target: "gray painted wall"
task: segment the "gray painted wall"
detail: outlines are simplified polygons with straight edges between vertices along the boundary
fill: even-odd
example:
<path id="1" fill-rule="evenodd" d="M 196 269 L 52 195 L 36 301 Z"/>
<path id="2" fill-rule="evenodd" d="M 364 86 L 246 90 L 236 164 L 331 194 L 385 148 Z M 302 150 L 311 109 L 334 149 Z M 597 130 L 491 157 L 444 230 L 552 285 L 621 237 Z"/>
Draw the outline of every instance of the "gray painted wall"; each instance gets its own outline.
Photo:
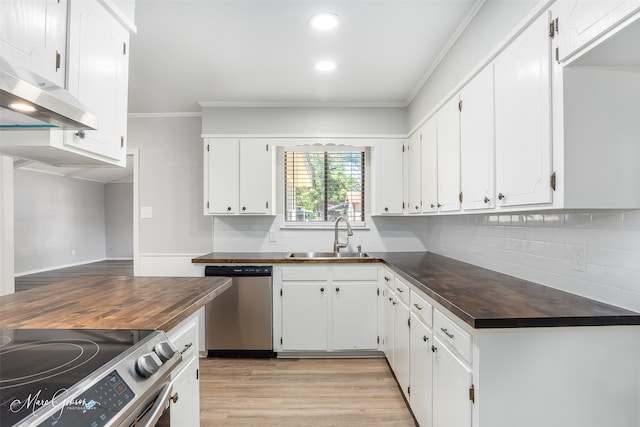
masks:
<path id="1" fill-rule="evenodd" d="M 248 134 L 321 135 L 404 135 L 407 131 L 407 119 L 406 108 L 362 108 L 354 107 L 350 108 L 326 107 L 204 107 L 202 119 L 202 134 Z"/>
<path id="2" fill-rule="evenodd" d="M 128 138 L 129 148 L 139 148 L 139 206 L 152 208 L 152 218 L 139 220 L 139 254 L 204 254 L 211 250 L 212 218 L 203 216 L 203 142 L 201 136 L 201 117 L 182 118 L 130 118 L 128 124 Z"/>
<path id="3" fill-rule="evenodd" d="M 109 183 L 104 186 L 105 200 L 105 243 L 106 257 L 109 259 L 133 259 L 133 183 Z"/>
<path id="4" fill-rule="evenodd" d="M 105 259 L 104 184 L 18 169 L 14 174 L 14 239 L 15 273 L 18 274 Z"/>

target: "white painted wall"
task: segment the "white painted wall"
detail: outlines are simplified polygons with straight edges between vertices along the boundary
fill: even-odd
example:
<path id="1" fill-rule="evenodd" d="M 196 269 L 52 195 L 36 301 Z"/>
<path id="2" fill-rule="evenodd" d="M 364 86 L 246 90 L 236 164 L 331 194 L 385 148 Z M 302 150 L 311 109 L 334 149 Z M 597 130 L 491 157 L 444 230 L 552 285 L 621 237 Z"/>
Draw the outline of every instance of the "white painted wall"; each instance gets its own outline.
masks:
<path id="1" fill-rule="evenodd" d="M 107 259 L 133 259 L 133 183 L 113 183 L 105 184 L 104 188 L 105 200 L 105 250 Z M 127 159 L 130 161 L 131 157 Z"/>
<path id="2" fill-rule="evenodd" d="M 14 171 L 14 238 L 15 274 L 23 274 L 105 259 L 104 184 L 85 180 L 66 178 L 61 176 L 18 169 Z"/>

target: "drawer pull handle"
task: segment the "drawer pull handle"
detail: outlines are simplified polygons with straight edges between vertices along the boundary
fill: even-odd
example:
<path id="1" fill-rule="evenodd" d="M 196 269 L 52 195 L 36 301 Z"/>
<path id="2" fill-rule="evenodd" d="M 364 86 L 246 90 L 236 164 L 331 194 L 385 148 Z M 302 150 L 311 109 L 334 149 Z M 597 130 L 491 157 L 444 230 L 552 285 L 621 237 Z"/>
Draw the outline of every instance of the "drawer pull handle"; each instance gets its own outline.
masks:
<path id="1" fill-rule="evenodd" d="M 193 343 L 189 343 L 185 345 L 183 350 L 179 353 L 184 354 L 191 346 L 192 348 Z"/>
<path id="2" fill-rule="evenodd" d="M 427 335 L 423 336 L 423 341 L 426 342 L 428 341 L 428 338 L 425 336 Z"/>
<path id="3" fill-rule="evenodd" d="M 172 396 L 170 397 L 172 398 L 170 398 L 173 403 L 177 403 L 177 402 L 179 399 L 179 394 L 177 392 Z"/>
<path id="4" fill-rule="evenodd" d="M 431 347 L 431 351 L 435 353 L 437 350 L 437 346 L 436 348 L 433 344 Z"/>
<path id="5" fill-rule="evenodd" d="M 414 305 L 418 310 L 422 310 L 423 308 L 423 307 L 419 305 L 414 303 Z"/>
<path id="6" fill-rule="evenodd" d="M 396 288 L 398 292 L 402 293 L 404 291 L 400 288 Z"/>
<path id="7" fill-rule="evenodd" d="M 390 278 L 386 276 L 384 276 L 385 281 L 388 282 L 390 281 Z"/>
<path id="8" fill-rule="evenodd" d="M 440 328 L 443 333 L 448 337 L 452 339 L 453 337 L 454 339 L 454 334 L 449 333 L 447 329 L 445 328 Z"/>

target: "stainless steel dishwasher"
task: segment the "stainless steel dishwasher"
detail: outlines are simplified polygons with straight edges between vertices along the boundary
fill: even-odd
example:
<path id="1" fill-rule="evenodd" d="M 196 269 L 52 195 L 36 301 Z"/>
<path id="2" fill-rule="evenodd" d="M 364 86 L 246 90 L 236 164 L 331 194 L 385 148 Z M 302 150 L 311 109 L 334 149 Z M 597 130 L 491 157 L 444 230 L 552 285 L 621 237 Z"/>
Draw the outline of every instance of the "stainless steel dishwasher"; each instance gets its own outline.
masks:
<path id="1" fill-rule="evenodd" d="M 209 357 L 272 357 L 276 355 L 273 351 L 272 316 L 272 266 L 206 266 L 205 271 L 205 276 L 221 276 L 233 278 L 231 287 L 206 305 L 205 318 L 206 346 Z"/>

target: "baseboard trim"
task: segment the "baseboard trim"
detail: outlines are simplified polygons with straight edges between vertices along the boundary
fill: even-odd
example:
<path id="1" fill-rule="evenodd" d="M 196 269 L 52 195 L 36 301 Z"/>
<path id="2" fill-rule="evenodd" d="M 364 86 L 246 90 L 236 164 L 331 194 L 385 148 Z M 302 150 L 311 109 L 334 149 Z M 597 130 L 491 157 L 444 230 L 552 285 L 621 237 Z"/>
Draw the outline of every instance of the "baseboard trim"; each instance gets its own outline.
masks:
<path id="1" fill-rule="evenodd" d="M 45 268 L 32 270 L 24 272 L 16 273 L 15 272 L 14 277 L 19 277 L 27 275 L 40 273 L 47 272 L 60 269 L 65 268 L 83 265 L 107 260 L 107 258 L 100 258 L 98 259 L 88 260 L 76 263 L 65 264 L 56 266 L 53 266 Z"/>

